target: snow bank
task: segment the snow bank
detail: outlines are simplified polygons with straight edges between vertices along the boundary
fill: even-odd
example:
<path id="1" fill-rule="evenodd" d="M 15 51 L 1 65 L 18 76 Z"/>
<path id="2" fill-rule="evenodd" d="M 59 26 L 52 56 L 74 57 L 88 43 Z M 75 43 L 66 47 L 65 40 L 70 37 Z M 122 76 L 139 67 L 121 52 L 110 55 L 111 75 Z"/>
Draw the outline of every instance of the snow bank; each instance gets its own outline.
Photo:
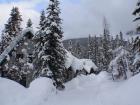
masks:
<path id="1" fill-rule="evenodd" d="M 89 74 L 91 72 L 89 71 L 93 68 L 95 70 L 97 70 L 98 69 L 96 65 L 89 59 L 79 59 L 75 57 L 70 53 L 67 51 L 66 59 L 66 63 L 65 64 L 66 68 L 72 67 L 72 68 L 76 73 L 77 70 L 81 70 L 85 69 Z"/>
<path id="2" fill-rule="evenodd" d="M 105 92 L 100 95 L 102 99 L 102 100 L 104 103 L 104 105 L 139 105 L 140 103 L 139 96 L 140 98 L 140 90 L 139 92 L 140 86 L 139 82 L 140 80 L 140 75 L 138 75 L 125 82 L 120 86 L 117 88 L 110 91 L 108 95 L 106 92 Z"/>
<path id="3" fill-rule="evenodd" d="M 44 101 L 42 100 L 47 100 L 54 92 L 55 94 L 55 90 L 56 92 L 54 85 L 53 87 L 53 83 L 51 79 L 41 78 L 38 79 L 32 82 L 29 88 L 30 89 L 26 89 L 28 90 L 27 96 L 28 98 L 25 104 L 26 105 L 38 105 L 42 103 Z M 35 101 L 32 101 L 33 100 Z"/>
<path id="4" fill-rule="evenodd" d="M 0 79 L 0 105 L 39 105 L 44 101 L 42 100 L 47 100 L 48 97 L 52 95 L 52 94 L 56 92 L 55 88 L 52 83 L 52 80 L 45 78 L 40 78 L 32 82 L 29 89 L 24 88 L 24 87 L 17 83 L 13 81 L 7 79 L 1 78 Z"/>
<path id="5" fill-rule="evenodd" d="M 67 89 L 64 92 L 60 93 L 53 97 L 50 97 L 48 101 L 45 103 L 48 103 L 48 105 L 139 105 L 140 103 L 139 96 L 140 98 L 140 90 L 139 92 L 140 85 L 138 84 L 140 80 L 140 75 L 131 79 L 127 81 L 119 82 L 114 82 L 110 81 L 107 73 L 104 72 L 99 75 L 100 76 L 91 75 L 87 77 L 88 76 L 81 76 L 76 78 L 70 82 L 66 84 Z"/>
<path id="6" fill-rule="evenodd" d="M 106 72 L 102 72 L 98 75 L 94 75 L 94 74 L 87 76 L 80 76 L 65 84 L 66 88 L 65 90 L 60 92 L 55 90 L 54 86 L 52 85 L 52 81 L 49 79 L 44 78 L 40 78 L 32 82 L 29 89 L 26 89 L 18 84 L 10 80 L 0 78 L 0 105 L 139 105 L 140 103 L 139 96 L 140 98 L 140 90 L 139 92 L 140 86 L 139 82 L 140 80 L 140 75 L 138 75 L 126 81 L 118 82 L 114 82 L 110 80 L 110 78 Z"/>
<path id="7" fill-rule="evenodd" d="M 27 90 L 23 87 L 17 83 L 7 79 L 0 78 L 0 105 L 23 105 L 21 104 L 20 103 L 21 99 L 24 103 L 24 100 L 26 97 Z"/>

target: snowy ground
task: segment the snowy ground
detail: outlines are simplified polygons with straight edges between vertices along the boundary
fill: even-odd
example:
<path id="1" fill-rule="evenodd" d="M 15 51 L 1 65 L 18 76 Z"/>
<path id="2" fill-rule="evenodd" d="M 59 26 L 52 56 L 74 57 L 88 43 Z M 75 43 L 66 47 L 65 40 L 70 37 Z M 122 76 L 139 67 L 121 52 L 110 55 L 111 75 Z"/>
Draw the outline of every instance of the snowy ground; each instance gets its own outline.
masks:
<path id="1" fill-rule="evenodd" d="M 140 99 L 139 101 L 140 94 L 140 90 L 139 92 L 140 86 L 139 82 L 140 80 L 140 75 L 138 75 L 126 81 L 120 82 L 113 82 L 111 81 L 109 76 L 104 72 L 97 76 L 93 75 L 87 76 L 80 76 L 74 79 L 68 83 L 66 84 L 66 88 L 64 91 L 60 92 L 61 91 L 56 91 L 52 84 L 51 80 L 45 78 L 41 78 L 34 81 L 31 85 L 29 89 L 26 89 L 18 84 L 12 81 L 5 79 L 0 78 L 0 105 L 140 105 Z"/>

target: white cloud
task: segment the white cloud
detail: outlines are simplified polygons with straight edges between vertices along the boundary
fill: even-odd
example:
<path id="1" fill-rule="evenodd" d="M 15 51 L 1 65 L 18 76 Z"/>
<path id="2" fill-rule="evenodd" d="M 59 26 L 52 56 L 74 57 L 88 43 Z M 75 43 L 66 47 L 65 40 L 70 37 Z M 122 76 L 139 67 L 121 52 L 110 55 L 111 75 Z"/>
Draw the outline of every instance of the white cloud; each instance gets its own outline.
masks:
<path id="1" fill-rule="evenodd" d="M 41 0 L 36 0 L 32 1 L 34 0 L 28 1 L 29 0 L 26 0 L 18 2 L 14 3 L 16 2 L 10 3 L 4 3 L 0 4 L 0 9 L 1 7 L 0 12 L 0 29 L 2 30 L 4 28 L 4 24 L 7 23 L 8 18 L 10 17 L 10 13 L 13 6 L 15 6 L 19 7 L 19 10 L 22 16 L 23 20 L 22 28 L 23 27 L 25 27 L 26 23 L 29 18 L 31 18 L 34 24 L 34 26 L 37 26 L 38 24 L 40 14 L 35 8 L 37 4 L 41 2 Z"/>
<path id="2" fill-rule="evenodd" d="M 94 35 L 95 34 L 102 34 L 102 26 L 103 16 L 106 16 L 109 23 L 111 27 L 110 28 L 113 35 L 117 34 L 121 30 L 124 32 L 133 28 L 134 27 L 132 23 L 133 18 L 132 13 L 135 8 L 135 7 L 137 0 L 79 0 L 79 2 L 77 3 L 72 2 L 74 1 L 68 0 L 61 0 L 61 4 L 62 14 L 61 16 L 63 20 L 63 26 L 65 38 L 82 37 L 86 37 L 90 34 Z M 41 8 L 47 7 L 48 1 L 49 0 L 22 0 L 24 1 L 16 2 L 17 3 L 0 4 L 0 28 L 1 30 L 9 17 L 10 11 L 11 10 L 13 5 L 14 5 L 18 6 L 21 12 L 23 20 L 24 20 L 23 25 L 24 27 L 28 18 L 31 18 L 33 22 L 35 27 L 38 25 L 40 13 L 41 12 L 37 11 L 36 7 L 40 6 L 38 5 L 42 6 Z"/>
<path id="3" fill-rule="evenodd" d="M 103 17 L 104 15 L 107 19 L 110 25 L 110 29 L 112 34 L 115 35 L 119 33 L 119 31 L 123 31 L 125 33 L 130 30 L 134 28 L 134 25 L 132 21 L 134 18 L 132 15 L 132 13 L 135 8 L 137 0 L 80 0 L 80 2 L 78 3 L 73 4 L 72 2 L 65 1 L 63 0 L 62 3 L 63 3 L 62 6 L 64 22 L 64 26 L 65 34 L 66 38 L 79 37 L 87 37 L 89 33 L 93 35 L 98 34 L 98 35 L 103 33 L 103 25 L 102 20 L 103 22 Z"/>

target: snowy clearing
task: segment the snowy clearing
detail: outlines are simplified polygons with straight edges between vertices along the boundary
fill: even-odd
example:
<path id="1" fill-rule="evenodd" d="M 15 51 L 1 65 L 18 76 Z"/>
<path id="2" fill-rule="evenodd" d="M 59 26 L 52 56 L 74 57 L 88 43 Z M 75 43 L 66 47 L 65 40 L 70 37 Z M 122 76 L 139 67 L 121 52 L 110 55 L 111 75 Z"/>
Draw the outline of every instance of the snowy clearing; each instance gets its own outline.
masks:
<path id="1" fill-rule="evenodd" d="M 109 76 L 107 73 L 103 72 L 97 76 L 93 75 L 87 76 L 79 76 L 66 84 L 66 89 L 63 91 L 57 91 L 53 85 L 52 86 L 52 81 L 49 79 L 44 78 L 40 78 L 32 82 L 30 88 L 26 89 L 20 85 L 10 80 L 0 78 L 0 94 L 1 92 L 0 99 L 0 104 L 3 105 L 139 105 L 140 101 L 139 99 L 140 95 L 140 85 L 138 84 L 140 80 L 140 75 L 138 75 L 126 81 L 120 82 L 115 82 L 111 81 Z"/>

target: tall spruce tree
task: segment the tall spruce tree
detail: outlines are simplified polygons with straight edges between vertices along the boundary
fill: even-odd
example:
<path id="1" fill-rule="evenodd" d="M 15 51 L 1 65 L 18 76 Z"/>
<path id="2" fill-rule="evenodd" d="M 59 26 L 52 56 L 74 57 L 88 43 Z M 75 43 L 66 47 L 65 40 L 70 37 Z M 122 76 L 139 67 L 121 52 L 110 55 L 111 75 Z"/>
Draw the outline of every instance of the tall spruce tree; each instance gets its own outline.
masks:
<path id="1" fill-rule="evenodd" d="M 46 12 L 47 14 L 47 19 L 45 25 L 43 41 L 44 43 L 43 49 L 44 55 L 40 58 L 43 59 L 42 65 L 42 69 L 44 69 L 49 68 L 51 72 L 51 77 L 54 81 L 54 85 L 55 85 L 57 89 L 63 89 L 64 87 L 63 83 L 65 80 L 65 55 L 66 53 L 62 43 L 63 32 L 61 26 L 60 10 L 59 5 L 60 4 L 58 0 L 50 0 L 49 3 L 49 5 Z"/>
<path id="2" fill-rule="evenodd" d="M 92 39 L 91 35 L 89 35 L 88 40 L 88 49 L 87 54 L 88 52 L 87 56 L 88 54 L 88 59 L 92 59 L 93 55 L 92 56 L 93 51 L 93 47 L 92 44 L 93 46 Z"/>
<path id="3" fill-rule="evenodd" d="M 46 20 L 45 11 L 43 9 L 41 12 L 39 25 L 39 30 L 44 30 L 46 25 L 45 26 Z"/>
<path id="4" fill-rule="evenodd" d="M 119 35 L 120 35 L 120 46 L 124 46 L 123 33 L 121 31 Z"/>
<path id="5" fill-rule="evenodd" d="M 69 40 L 68 45 L 68 51 L 70 51 L 73 55 L 73 45 L 72 40 Z"/>
<path id="6" fill-rule="evenodd" d="M 11 9 L 11 15 L 10 13 L 11 16 L 8 21 L 8 22 L 5 26 L 5 33 L 8 33 L 9 37 L 10 41 L 11 40 L 17 36 L 18 36 L 21 31 L 22 31 L 21 24 L 22 19 L 18 8 L 17 7 L 13 7 L 12 11 Z"/>
<path id="7" fill-rule="evenodd" d="M 120 46 L 120 42 L 119 35 L 116 35 L 115 42 L 115 48 L 121 47 Z"/>
<path id="8" fill-rule="evenodd" d="M 131 13 L 137 17 L 135 18 L 134 21 L 135 22 L 140 20 L 140 0 L 138 0 L 137 4 L 135 5 L 137 6 L 133 13 Z M 136 32 L 140 32 L 140 24 L 139 23 L 136 30 L 138 31 Z"/>
<path id="9" fill-rule="evenodd" d="M 43 11 L 45 10 L 41 11 L 40 20 L 38 30 L 35 36 L 34 37 L 35 42 L 36 42 L 34 51 L 35 57 L 35 67 L 37 70 L 37 71 L 34 76 L 36 78 L 43 75 L 44 76 L 49 76 L 47 75 L 48 69 L 46 68 L 45 70 L 44 67 L 41 65 L 43 65 L 44 59 L 41 59 L 41 58 L 44 54 L 44 49 L 43 49 L 45 41 L 44 42 L 44 37 L 48 35 L 45 35 L 45 29 L 47 29 L 46 21 L 47 22 L 45 11 Z"/>
<path id="10" fill-rule="evenodd" d="M 99 62 L 99 48 L 98 44 L 99 46 L 98 40 L 96 36 L 96 34 L 93 39 L 93 41 L 92 45 L 93 43 L 92 48 L 93 46 L 92 50 L 93 48 L 92 53 L 92 60 L 97 66 L 99 64 L 98 60 Z"/>
<path id="11" fill-rule="evenodd" d="M 27 28 L 30 28 L 28 27 L 32 28 L 33 23 L 32 23 L 31 19 L 28 19 L 27 24 Z"/>
<path id="12" fill-rule="evenodd" d="M 1 52 L 1 54 L 4 50 L 11 42 L 16 36 L 20 35 L 21 30 L 22 32 L 21 23 L 22 19 L 18 8 L 17 7 L 13 7 L 11 11 L 10 18 L 9 17 L 8 22 L 9 23 L 5 24 L 5 28 L 2 33 L 2 39 L 0 44 L 2 45 L 0 45 L 1 49 L 0 47 Z"/>
<path id="13" fill-rule="evenodd" d="M 80 59 L 81 57 L 82 59 L 82 51 L 81 46 L 79 42 L 76 42 L 74 54 L 76 57 Z"/>
<path id="14" fill-rule="evenodd" d="M 103 30 L 104 28 L 103 37 L 102 45 L 103 51 L 103 60 L 104 70 L 107 70 L 108 68 L 108 64 L 110 63 L 112 56 L 111 51 L 110 53 L 111 47 L 111 41 L 110 34 L 109 25 L 106 18 L 104 16 L 103 25 Z"/>
<path id="15" fill-rule="evenodd" d="M 110 41 L 110 34 L 109 25 L 107 21 L 106 17 L 104 17 L 103 22 L 103 33 L 105 36 L 107 41 Z"/>

